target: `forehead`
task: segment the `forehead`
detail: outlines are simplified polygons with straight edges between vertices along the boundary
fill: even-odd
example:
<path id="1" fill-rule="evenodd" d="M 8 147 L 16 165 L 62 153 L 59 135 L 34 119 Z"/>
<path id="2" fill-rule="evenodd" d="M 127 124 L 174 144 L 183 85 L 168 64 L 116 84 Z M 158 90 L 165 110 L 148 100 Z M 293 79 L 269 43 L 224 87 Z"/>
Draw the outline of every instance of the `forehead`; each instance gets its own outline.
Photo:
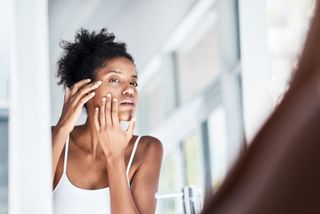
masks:
<path id="1" fill-rule="evenodd" d="M 125 75 L 132 76 L 136 76 L 137 74 L 135 65 L 128 59 L 124 57 L 118 57 L 110 60 L 106 60 L 105 64 L 106 65 L 101 68 L 97 70 L 96 75 L 97 77 L 101 77 L 110 74 L 110 71 L 115 71 L 120 74 Z"/>

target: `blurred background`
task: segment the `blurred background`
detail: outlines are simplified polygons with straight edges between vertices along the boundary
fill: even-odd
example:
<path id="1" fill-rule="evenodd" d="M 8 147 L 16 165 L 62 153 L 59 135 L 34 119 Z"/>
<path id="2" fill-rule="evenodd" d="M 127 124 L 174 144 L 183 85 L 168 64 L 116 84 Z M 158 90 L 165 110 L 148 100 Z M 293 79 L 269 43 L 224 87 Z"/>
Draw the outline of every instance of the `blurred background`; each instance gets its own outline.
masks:
<path id="1" fill-rule="evenodd" d="M 157 213 L 184 213 L 181 196 L 182 188 L 191 186 L 201 193 L 197 199 L 203 203 L 207 195 L 216 191 L 240 152 L 253 137 L 266 118 L 280 101 L 288 86 L 289 79 L 301 50 L 312 14 L 315 0 L 264 0 L 260 1 L 238 0 L 119 0 L 115 1 L 107 0 L 1 0 L 0 5 L 0 190 L 0 214 L 9 213 L 51 213 L 51 154 L 49 126 L 57 123 L 61 112 L 63 100 L 63 88 L 57 85 L 57 61 L 61 54 L 60 40 L 72 40 L 76 31 L 81 27 L 91 30 L 100 30 L 103 26 L 115 34 L 118 40 L 126 42 L 137 64 L 139 80 L 139 102 L 138 106 L 136 135 L 154 135 L 162 141 L 164 148 L 164 156 L 158 193 Z M 84 113 L 79 119 L 80 124 L 85 118 Z"/>

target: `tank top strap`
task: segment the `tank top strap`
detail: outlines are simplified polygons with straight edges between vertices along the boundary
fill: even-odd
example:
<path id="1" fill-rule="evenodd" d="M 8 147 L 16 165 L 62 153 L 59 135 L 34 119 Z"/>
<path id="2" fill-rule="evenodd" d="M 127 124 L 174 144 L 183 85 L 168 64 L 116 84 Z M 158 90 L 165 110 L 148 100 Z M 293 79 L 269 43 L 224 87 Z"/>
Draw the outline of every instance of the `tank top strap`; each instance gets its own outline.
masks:
<path id="1" fill-rule="evenodd" d="M 70 135 L 68 135 L 65 146 L 64 160 L 63 167 L 63 174 L 67 173 L 66 172 L 67 166 L 68 153 L 69 141 Z"/>
<path id="2" fill-rule="evenodd" d="M 141 137 L 142 136 L 138 136 L 134 144 L 133 149 L 131 153 L 129 161 L 127 166 L 126 173 L 128 179 L 128 183 L 130 187 L 129 177 L 128 176 L 131 165 L 133 161 L 134 156 L 137 148 L 138 143 Z"/>

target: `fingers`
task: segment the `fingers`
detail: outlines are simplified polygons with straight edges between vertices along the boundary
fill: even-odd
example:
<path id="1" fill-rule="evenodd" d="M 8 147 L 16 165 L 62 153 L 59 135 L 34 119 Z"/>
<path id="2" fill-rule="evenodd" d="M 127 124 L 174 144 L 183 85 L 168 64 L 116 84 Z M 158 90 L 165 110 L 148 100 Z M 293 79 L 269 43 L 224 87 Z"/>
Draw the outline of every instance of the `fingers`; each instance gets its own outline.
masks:
<path id="1" fill-rule="evenodd" d="M 92 80 L 90 79 L 86 79 L 82 80 L 74 84 L 71 88 L 71 94 L 73 94 L 77 93 L 78 90 L 84 85 L 90 82 Z"/>
<path id="2" fill-rule="evenodd" d="M 112 115 L 111 121 L 112 119 L 113 126 L 118 127 L 120 127 L 120 124 L 118 114 L 118 102 L 116 98 L 115 97 L 112 101 L 112 110 L 111 117 Z"/>
<path id="3" fill-rule="evenodd" d="M 103 97 L 102 101 L 102 105 L 100 109 L 99 108 L 100 114 L 100 124 L 102 128 L 104 128 L 106 123 L 105 114 L 106 113 L 105 110 L 106 101 L 106 97 Z"/>
<path id="4" fill-rule="evenodd" d="M 77 105 L 77 108 L 82 108 L 86 102 L 88 102 L 95 94 L 95 92 L 92 92 L 88 94 L 81 98 Z"/>
<path id="5" fill-rule="evenodd" d="M 105 107 L 105 118 L 107 127 L 112 127 L 111 111 L 112 106 L 111 95 L 109 92 L 107 95 L 107 99 Z"/>
<path id="6" fill-rule="evenodd" d="M 80 89 L 79 90 L 76 96 L 75 101 L 76 103 L 85 95 L 91 91 L 97 88 L 101 85 L 102 82 L 101 81 L 97 81 L 97 82 L 92 83 Z"/>
<path id="7" fill-rule="evenodd" d="M 135 127 L 136 119 L 135 117 L 132 117 L 129 123 L 129 125 L 127 129 L 127 133 L 130 138 L 131 138 L 132 134 L 133 136 L 133 131 Z"/>
<path id="8" fill-rule="evenodd" d="M 100 129 L 99 118 L 99 107 L 96 107 L 94 113 L 94 125 L 97 131 L 98 130 Z"/>
<path id="9" fill-rule="evenodd" d="M 111 127 L 115 126 L 116 127 L 120 127 L 120 123 L 118 115 L 118 102 L 116 98 L 112 100 L 112 96 L 109 92 L 107 95 L 108 96 L 103 98 L 103 102 L 102 106 L 100 110 L 100 119 L 101 127 L 107 126 L 105 127 Z"/>

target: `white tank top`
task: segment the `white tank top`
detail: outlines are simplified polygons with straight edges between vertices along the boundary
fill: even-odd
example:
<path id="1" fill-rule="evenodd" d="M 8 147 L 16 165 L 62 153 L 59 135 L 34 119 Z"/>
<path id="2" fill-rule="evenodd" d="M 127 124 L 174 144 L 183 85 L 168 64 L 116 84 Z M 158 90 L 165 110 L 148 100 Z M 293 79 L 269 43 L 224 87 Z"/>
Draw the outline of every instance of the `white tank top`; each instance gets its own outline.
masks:
<path id="1" fill-rule="evenodd" d="M 110 198 L 109 187 L 93 190 L 91 190 L 80 188 L 72 184 L 68 178 L 66 171 L 67 169 L 67 161 L 69 141 L 69 137 L 68 136 L 66 143 L 64 161 L 63 172 L 61 177 L 58 183 L 53 191 L 53 202 L 54 214 L 88 214 L 92 213 L 97 214 L 107 214 L 111 213 L 110 204 Z M 126 171 L 127 179 L 130 188 L 130 184 L 128 175 L 133 159 L 140 137 L 139 135 L 136 140 L 130 157 Z"/>

